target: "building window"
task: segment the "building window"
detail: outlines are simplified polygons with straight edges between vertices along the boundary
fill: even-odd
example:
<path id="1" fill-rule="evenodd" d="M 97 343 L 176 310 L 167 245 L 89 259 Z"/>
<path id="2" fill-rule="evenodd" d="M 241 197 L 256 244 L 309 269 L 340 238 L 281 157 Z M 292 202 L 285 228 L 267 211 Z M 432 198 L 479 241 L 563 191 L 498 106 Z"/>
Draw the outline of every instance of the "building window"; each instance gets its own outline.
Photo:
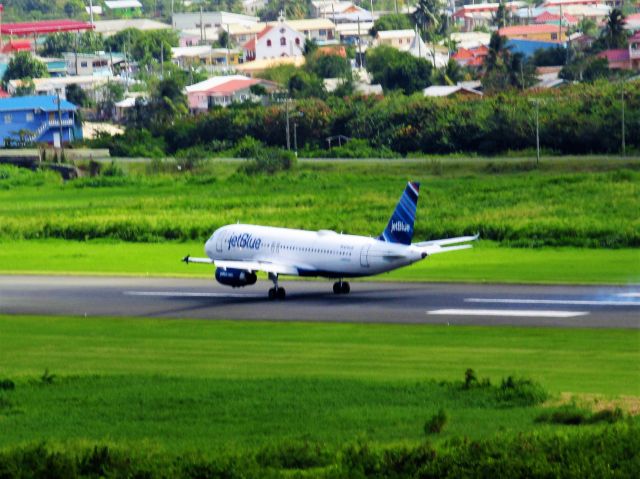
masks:
<path id="1" fill-rule="evenodd" d="M 557 40 L 558 38 L 557 33 L 552 33 L 551 35 L 551 39 L 553 40 Z"/>
<path id="2" fill-rule="evenodd" d="M 88 64 L 85 60 L 84 62 L 81 62 L 80 65 L 82 68 L 86 68 Z"/>
<path id="3" fill-rule="evenodd" d="M 327 35 L 327 31 L 324 29 L 320 29 L 319 31 L 319 35 L 321 36 L 325 36 Z"/>
<path id="4" fill-rule="evenodd" d="M 10 114 L 5 114 L 4 117 L 4 123 L 7 124 L 11 123 L 12 119 L 12 115 Z"/>
<path id="5" fill-rule="evenodd" d="M 34 119 L 34 114 L 31 112 L 27 112 L 26 115 L 26 121 L 28 122 L 32 122 Z"/>
<path id="6" fill-rule="evenodd" d="M 280 41 L 280 45 L 283 46 L 287 45 L 286 44 L 286 39 L 285 37 L 281 37 Z"/>
<path id="7" fill-rule="evenodd" d="M 271 47 L 272 46 L 272 42 L 269 38 L 266 43 L 268 47 Z"/>
<path id="8" fill-rule="evenodd" d="M 298 47 L 300 44 L 300 38 L 296 38 L 295 41 L 295 43 Z"/>

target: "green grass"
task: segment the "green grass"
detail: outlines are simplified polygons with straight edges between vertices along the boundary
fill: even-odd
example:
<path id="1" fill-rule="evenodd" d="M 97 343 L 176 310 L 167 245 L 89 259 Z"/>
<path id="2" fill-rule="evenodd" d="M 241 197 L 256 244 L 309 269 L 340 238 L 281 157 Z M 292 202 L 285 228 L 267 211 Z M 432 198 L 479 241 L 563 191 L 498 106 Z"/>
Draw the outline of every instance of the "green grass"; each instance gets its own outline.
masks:
<path id="1" fill-rule="evenodd" d="M 639 206 L 640 160 L 602 160 L 581 162 L 576 160 L 549 160 L 536 170 L 531 162 L 510 160 L 451 160 L 436 159 L 407 162 L 303 162 L 295 172 L 270 176 L 247 177 L 235 173 L 238 162 L 211 161 L 194 173 L 143 173 L 145 165 L 128 165 L 135 171 L 128 176 L 89 178 L 63 184 L 51 175 L 30 175 L 5 169 L 0 176 L 0 236 L 9 239 L 63 238 L 67 239 L 112 238 L 131 241 L 184 240 L 204 240 L 216 227 L 236 221 L 308 229 L 332 229 L 356 234 L 375 235 L 382 231 L 408 179 L 422 181 L 421 197 L 416 220 L 415 237 L 427 239 L 479 232 L 483 238 L 517 246 L 571 246 L 634 247 L 640 245 L 640 218 L 637 213 Z"/>
<path id="2" fill-rule="evenodd" d="M 465 368 L 471 367 L 495 384 L 508 375 L 531 377 L 552 393 L 598 393 L 607 396 L 640 395 L 639 331 L 329 324 L 102 319 L 0 316 L 0 377 L 16 380 L 16 391 L 0 392 L 9 402 L 0 411 L 0 448 L 40 439 L 66 444 L 90 444 L 97 441 L 171 451 L 233 449 L 249 449 L 289 439 L 308 439 L 336 446 L 359 437 L 382 445 L 408 441 L 413 444 L 424 438 L 423 423 L 442 407 L 451 418 L 441 440 L 455 436 L 485 437 L 500 433 L 512 434 L 555 427 L 534 422 L 539 407 L 503 407 L 485 392 L 463 392 L 430 380 L 462 380 Z M 39 379 L 45 369 L 56 376 L 52 385 L 42 384 Z"/>
<path id="3" fill-rule="evenodd" d="M 600 284 L 621 284 L 640 283 L 640 249 L 605 249 L 549 248 L 527 249 L 501 247 L 491 242 L 481 241 L 476 243 L 474 249 L 432 256 L 426 260 L 396 271 L 365 279 L 384 281 L 441 281 Z M 23 274 L 106 274 L 129 275 L 212 277 L 212 267 L 201 265 L 186 265 L 179 260 L 186 255 L 203 256 L 203 244 L 199 242 L 132 243 L 108 241 L 24 240 L 0 243 L 0 273 Z"/>

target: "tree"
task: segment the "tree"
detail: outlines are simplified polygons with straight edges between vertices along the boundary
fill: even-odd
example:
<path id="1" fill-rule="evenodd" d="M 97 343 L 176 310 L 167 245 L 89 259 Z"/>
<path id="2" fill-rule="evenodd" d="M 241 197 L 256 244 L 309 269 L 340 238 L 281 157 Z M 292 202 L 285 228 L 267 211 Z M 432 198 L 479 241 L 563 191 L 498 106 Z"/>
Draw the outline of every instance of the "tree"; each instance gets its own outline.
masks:
<path id="1" fill-rule="evenodd" d="M 383 15 L 375 21 L 373 26 L 370 30 L 371 36 L 375 36 L 378 31 L 412 29 L 412 25 L 408 16 L 404 14 L 397 14 L 393 14 Z"/>
<path id="2" fill-rule="evenodd" d="M 78 106 L 84 107 L 89 106 L 89 99 L 85 91 L 80 87 L 76 84 L 71 84 L 66 87 L 65 92 L 66 99 L 70 102 Z"/>
<path id="3" fill-rule="evenodd" d="M 79 15 L 84 12 L 84 3 L 80 0 L 68 0 L 64 5 L 63 9 L 68 18 L 73 18 Z"/>
<path id="4" fill-rule="evenodd" d="M 187 98 L 183 92 L 183 88 L 179 81 L 173 77 L 161 79 L 155 86 L 152 92 L 149 104 L 150 112 L 149 119 L 149 123 L 152 128 L 159 129 L 171 124 L 175 121 L 188 113 Z"/>
<path id="5" fill-rule="evenodd" d="M 366 57 L 367 69 L 371 74 L 374 82 L 379 83 L 387 90 L 401 90 L 406 94 L 410 94 L 423 89 L 431 84 L 431 72 L 432 68 L 431 63 L 421 58 L 416 58 L 407 52 L 401 52 L 391 47 L 383 45 L 367 51 Z"/>
<path id="6" fill-rule="evenodd" d="M 507 14 L 505 5 L 503 1 L 500 1 L 498 8 L 493 18 L 493 23 L 498 29 L 503 28 L 507 25 Z"/>
<path id="7" fill-rule="evenodd" d="M 220 48 L 226 48 L 230 47 L 230 40 L 228 32 L 226 30 L 222 30 L 219 34 L 217 42 Z"/>
<path id="8" fill-rule="evenodd" d="M 347 59 L 339 55 L 316 53 L 307 57 L 307 61 L 305 67 L 311 72 L 321 78 L 346 78 L 351 73 L 351 69 Z"/>
<path id="9" fill-rule="evenodd" d="M 523 54 L 520 53 L 512 54 L 510 50 L 506 45 L 507 39 L 495 32 L 491 36 L 489 47 L 489 51 L 485 61 L 482 82 L 484 89 L 489 92 L 501 91 L 510 88 L 518 88 L 523 89 L 534 84 L 536 80 L 535 73 L 535 68 L 532 62 L 527 62 Z"/>
<path id="10" fill-rule="evenodd" d="M 47 68 L 45 64 L 32 56 L 30 52 L 18 52 L 11 59 L 4 74 L 2 81 L 5 87 L 9 80 L 15 79 L 32 78 L 40 78 L 49 76 Z"/>
<path id="11" fill-rule="evenodd" d="M 110 119 L 115 108 L 115 103 L 123 99 L 124 95 L 124 87 L 119 83 L 113 82 L 109 82 L 101 88 L 100 94 L 101 100 L 98 102 L 97 107 L 98 116 L 103 119 Z"/>
<path id="12" fill-rule="evenodd" d="M 324 86 L 322 81 L 318 76 L 313 73 L 302 70 L 299 70 L 289 79 L 288 86 L 289 93 L 292 98 L 307 98 L 316 97 L 323 98 L 325 94 Z"/>
<path id="13" fill-rule="evenodd" d="M 447 64 L 443 67 L 439 69 L 434 69 L 433 76 L 433 83 L 440 85 L 455 85 L 464 78 L 464 74 L 463 70 L 460 66 L 454 59 L 450 58 Z"/>
<path id="14" fill-rule="evenodd" d="M 621 10 L 617 8 L 612 9 L 607 18 L 605 27 L 602 32 L 602 35 L 608 48 L 616 49 L 617 48 L 626 48 L 627 44 L 628 33 L 624 28 L 625 23 L 625 18 Z"/>
<path id="15" fill-rule="evenodd" d="M 442 11 L 442 0 L 418 0 L 415 12 L 411 15 L 415 23 L 428 40 L 432 40 L 437 33 L 442 33 L 442 28 L 447 29 L 446 18 L 443 18 Z"/>

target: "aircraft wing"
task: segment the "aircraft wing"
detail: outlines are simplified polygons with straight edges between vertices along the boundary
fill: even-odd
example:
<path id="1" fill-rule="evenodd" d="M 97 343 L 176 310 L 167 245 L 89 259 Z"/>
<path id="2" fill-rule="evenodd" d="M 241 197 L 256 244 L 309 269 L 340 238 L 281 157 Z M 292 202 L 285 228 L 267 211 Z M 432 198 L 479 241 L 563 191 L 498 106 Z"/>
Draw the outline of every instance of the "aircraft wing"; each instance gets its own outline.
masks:
<path id="1" fill-rule="evenodd" d="M 426 252 L 429 255 L 453 251 L 472 248 L 472 245 L 468 244 L 460 244 L 479 239 L 479 234 L 472 236 L 468 236 L 435 240 L 417 243 L 413 244 Z"/>
<path id="2" fill-rule="evenodd" d="M 213 264 L 213 259 L 212 261 L 209 257 L 205 258 L 192 257 L 188 255 L 181 260 L 184 262 L 188 264 L 189 263 L 198 263 L 209 264 Z"/>
<path id="3" fill-rule="evenodd" d="M 252 271 L 261 271 L 269 273 L 297 276 L 299 273 L 296 267 L 289 265 L 263 261 L 238 261 L 216 260 L 215 263 L 216 267 L 223 268 L 227 268 L 240 269 Z"/>

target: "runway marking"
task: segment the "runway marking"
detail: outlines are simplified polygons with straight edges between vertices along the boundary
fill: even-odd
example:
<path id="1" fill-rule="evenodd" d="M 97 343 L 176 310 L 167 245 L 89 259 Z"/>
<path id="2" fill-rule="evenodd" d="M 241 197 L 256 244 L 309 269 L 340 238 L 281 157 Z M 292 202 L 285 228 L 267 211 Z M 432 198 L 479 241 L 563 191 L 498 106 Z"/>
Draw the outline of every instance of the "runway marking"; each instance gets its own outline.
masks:
<path id="1" fill-rule="evenodd" d="M 588 312 L 572 311 L 517 310 L 505 310 L 483 309 L 442 309 L 438 310 L 427 311 L 428 315 L 451 315 L 474 316 L 496 316 L 519 317 L 538 317 L 561 318 L 567 318 L 588 315 Z"/>
<path id="2" fill-rule="evenodd" d="M 475 303 L 510 304 L 535 304 L 558 305 L 596 306 L 636 306 L 640 307 L 640 301 L 604 300 L 563 300 L 541 299 L 521 299 L 515 298 L 511 299 L 501 298 L 465 298 L 464 302 Z"/>
<path id="3" fill-rule="evenodd" d="M 625 293 L 617 294 L 617 296 L 621 297 L 640 298 L 640 292 L 632 292 L 630 293 Z"/>
<path id="4" fill-rule="evenodd" d="M 257 298 L 266 297 L 266 295 L 235 293 L 196 292 L 164 291 L 125 291 L 123 295 L 134 296 L 157 297 L 197 297 L 224 298 Z"/>

